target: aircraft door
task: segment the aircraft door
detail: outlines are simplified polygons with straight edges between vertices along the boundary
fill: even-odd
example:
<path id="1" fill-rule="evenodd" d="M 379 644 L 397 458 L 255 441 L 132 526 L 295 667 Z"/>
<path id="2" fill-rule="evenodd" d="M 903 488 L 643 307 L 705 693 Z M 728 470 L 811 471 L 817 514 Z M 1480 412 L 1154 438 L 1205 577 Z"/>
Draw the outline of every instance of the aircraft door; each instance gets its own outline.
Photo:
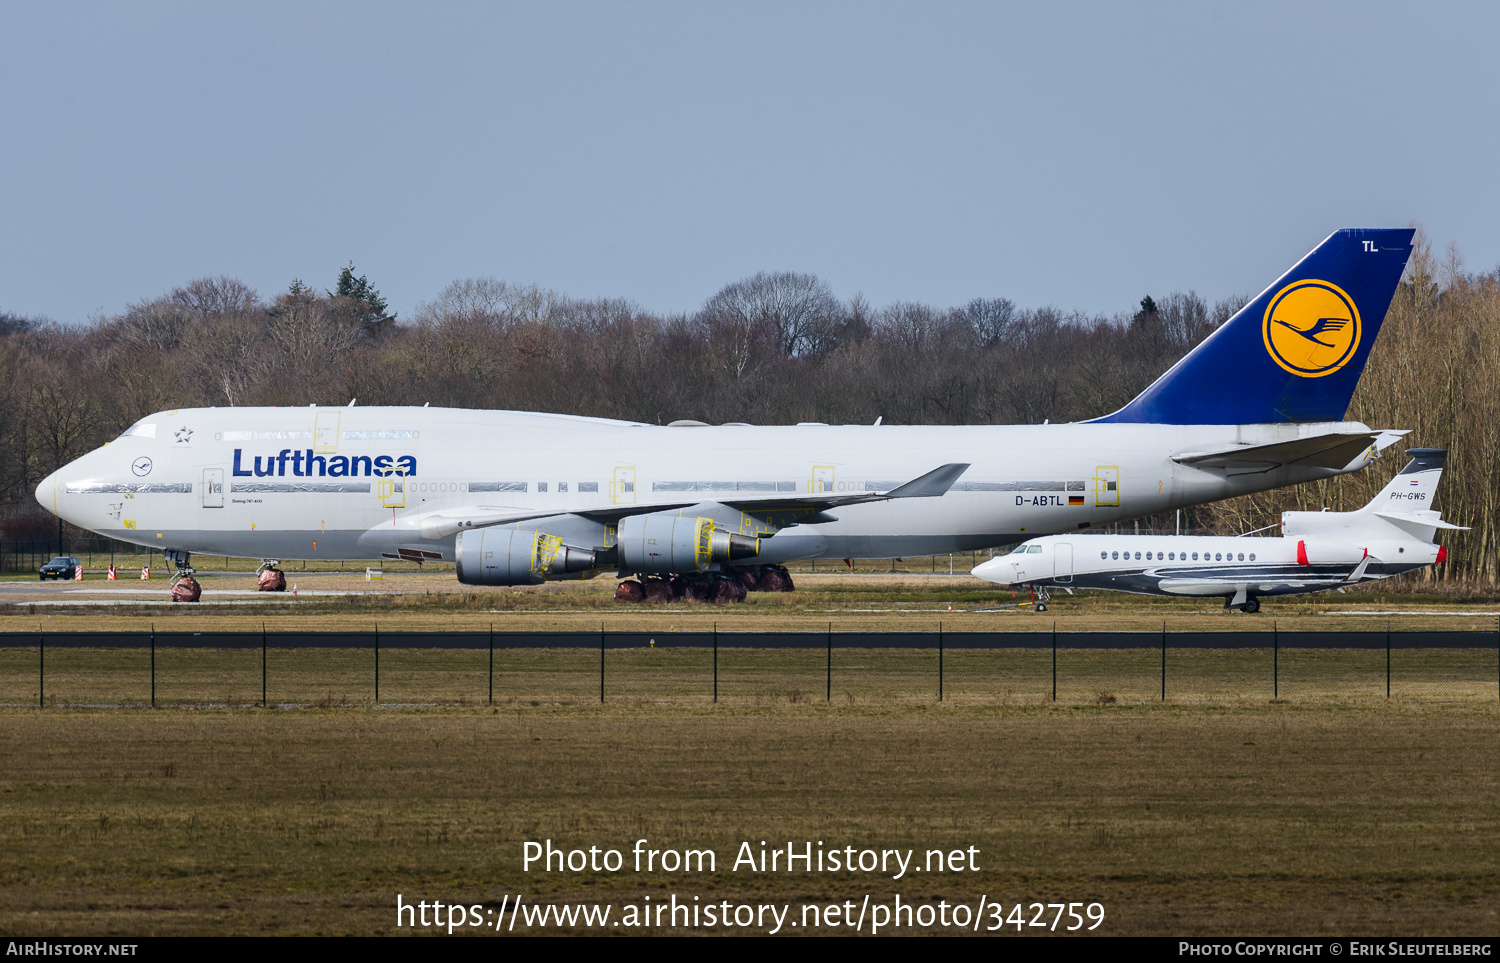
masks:
<path id="1" fill-rule="evenodd" d="M 1071 582 L 1073 575 L 1073 546 L 1068 543 L 1062 543 L 1054 546 L 1055 555 L 1054 560 L 1054 579 L 1059 582 Z"/>
<path id="2" fill-rule="evenodd" d="M 1097 466 L 1093 481 L 1094 502 L 1096 506 L 1105 507 L 1111 507 L 1120 505 L 1119 480 L 1119 470 L 1117 466 Z"/>
<path id="3" fill-rule="evenodd" d="M 835 470 L 833 466 L 813 466 L 811 477 L 808 484 L 808 492 L 814 494 L 831 493 L 835 492 Z"/>
<path id="4" fill-rule="evenodd" d="M 321 411 L 316 414 L 314 434 L 314 451 L 318 453 L 332 453 L 337 451 L 339 442 L 339 433 L 341 413 L 336 411 Z"/>
<path id="5" fill-rule="evenodd" d="M 224 468 L 208 468 L 203 471 L 202 508 L 224 508 Z"/>
<path id="6" fill-rule="evenodd" d="M 633 504 L 637 502 L 636 487 L 636 468 L 632 467 L 614 467 L 609 487 L 610 496 L 613 504 Z"/>
<path id="7" fill-rule="evenodd" d="M 405 468 L 394 466 L 383 469 L 383 476 L 378 478 L 376 484 L 376 492 L 382 507 L 389 508 L 400 508 L 405 507 Z"/>

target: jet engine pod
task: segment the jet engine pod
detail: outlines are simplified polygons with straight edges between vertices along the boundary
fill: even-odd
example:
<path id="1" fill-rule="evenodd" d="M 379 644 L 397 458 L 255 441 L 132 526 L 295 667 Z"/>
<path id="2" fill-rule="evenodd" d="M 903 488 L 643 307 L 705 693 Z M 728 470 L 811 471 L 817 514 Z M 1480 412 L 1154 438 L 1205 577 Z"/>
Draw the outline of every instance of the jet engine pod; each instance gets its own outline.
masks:
<path id="1" fill-rule="evenodd" d="M 617 528 L 617 546 L 621 565 L 629 571 L 670 573 L 703 572 L 715 564 L 754 558 L 759 554 L 759 538 L 717 530 L 712 519 L 701 517 L 685 517 L 668 513 L 629 516 L 620 521 Z"/>
<path id="2" fill-rule="evenodd" d="M 1307 538 L 1297 540 L 1297 562 L 1304 566 L 1356 564 L 1368 554 L 1365 549 L 1348 543 L 1326 539 Z"/>
<path id="3" fill-rule="evenodd" d="M 602 564 L 599 551 L 565 546 L 558 538 L 540 532 L 490 528 L 459 532 L 455 545 L 457 578 L 463 584 L 504 586 L 541 584 L 549 576 L 562 576 L 590 571 Z"/>

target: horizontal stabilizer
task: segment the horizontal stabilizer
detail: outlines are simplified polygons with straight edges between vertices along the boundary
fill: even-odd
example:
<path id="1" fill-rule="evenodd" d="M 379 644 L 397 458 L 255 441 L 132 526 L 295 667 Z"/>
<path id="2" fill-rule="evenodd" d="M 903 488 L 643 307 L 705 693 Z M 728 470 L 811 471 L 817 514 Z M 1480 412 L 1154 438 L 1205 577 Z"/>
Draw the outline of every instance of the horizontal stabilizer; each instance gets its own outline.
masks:
<path id="1" fill-rule="evenodd" d="M 1223 469 L 1232 474 L 1260 473 L 1291 465 L 1341 470 L 1377 441 L 1382 432 L 1340 433 L 1336 432 L 1265 445 L 1233 447 L 1212 452 L 1187 452 L 1173 456 L 1173 461 L 1193 467 L 1209 469 Z"/>
<path id="2" fill-rule="evenodd" d="M 1442 520 L 1437 512 L 1415 513 L 1385 512 L 1374 512 L 1375 516 L 1407 529 L 1426 529 L 1469 530 L 1469 527 L 1456 525 Z"/>

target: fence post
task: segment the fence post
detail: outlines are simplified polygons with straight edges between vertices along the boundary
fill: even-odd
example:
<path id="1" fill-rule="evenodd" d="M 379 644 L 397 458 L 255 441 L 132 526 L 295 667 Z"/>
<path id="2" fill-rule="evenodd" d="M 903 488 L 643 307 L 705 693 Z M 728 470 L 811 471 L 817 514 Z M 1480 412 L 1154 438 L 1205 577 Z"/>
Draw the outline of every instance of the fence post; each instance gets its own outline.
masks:
<path id="1" fill-rule="evenodd" d="M 262 640 L 262 707 L 267 708 L 267 638 L 265 624 L 263 621 Z"/>
<path id="2" fill-rule="evenodd" d="M 44 668 L 45 662 L 45 652 L 44 633 L 39 625 L 39 708 L 45 708 L 45 672 Z"/>
<path id="3" fill-rule="evenodd" d="M 1056 622 L 1054 618 L 1052 626 L 1052 701 L 1055 703 L 1057 699 L 1057 635 Z"/>
<path id="4" fill-rule="evenodd" d="M 1273 699 L 1279 699 L 1279 631 L 1277 622 L 1273 620 Z"/>
<path id="5" fill-rule="evenodd" d="M 1164 619 L 1161 640 L 1161 700 L 1164 704 L 1165 699 L 1166 679 L 1167 634 L 1167 624 Z"/>
<path id="6" fill-rule="evenodd" d="M 602 705 L 605 700 L 605 629 L 603 623 L 601 623 L 600 640 L 600 701 Z"/>
<path id="7" fill-rule="evenodd" d="M 713 624 L 713 702 L 717 704 L 718 688 L 717 665 L 717 624 L 715 620 Z"/>
<path id="8" fill-rule="evenodd" d="M 493 706 L 493 664 L 494 642 L 494 634 L 493 623 L 491 623 L 489 632 L 488 673 L 488 703 Z"/>
<path id="9" fill-rule="evenodd" d="M 826 683 L 825 702 L 831 702 L 831 665 L 832 635 L 831 620 L 828 625 L 827 644 L 826 675 Z"/>
<path id="10" fill-rule="evenodd" d="M 154 622 L 151 624 L 150 645 L 150 687 L 151 707 L 156 708 L 156 702 L 155 643 Z"/>
<path id="11" fill-rule="evenodd" d="M 943 701 L 944 691 L 944 679 L 943 664 L 944 646 L 943 623 L 940 619 L 939 628 L 939 644 L 938 648 L 939 652 L 939 702 Z"/>
<path id="12" fill-rule="evenodd" d="M 379 703 L 379 673 L 380 651 L 380 639 L 378 629 L 378 622 L 374 626 L 374 701 L 377 707 Z"/>
<path id="13" fill-rule="evenodd" d="M 1386 638 L 1386 696 L 1389 700 L 1391 692 L 1391 621 L 1388 615 Z"/>

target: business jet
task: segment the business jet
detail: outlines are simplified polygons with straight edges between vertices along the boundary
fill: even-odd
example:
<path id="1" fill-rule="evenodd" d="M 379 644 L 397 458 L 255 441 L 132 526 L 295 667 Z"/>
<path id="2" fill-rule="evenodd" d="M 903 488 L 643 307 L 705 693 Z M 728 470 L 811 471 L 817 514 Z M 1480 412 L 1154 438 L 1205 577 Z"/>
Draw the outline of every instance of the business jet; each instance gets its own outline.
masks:
<path id="1" fill-rule="evenodd" d="M 1411 229 L 1336 231 L 1121 410 L 1083 423 L 1001 426 L 649 424 L 542 413 L 413 407 L 199 408 L 163 411 L 145 417 L 112 442 L 60 468 L 37 486 L 39 503 L 67 521 L 106 536 L 160 549 L 183 572 L 193 553 L 261 558 L 268 567 L 286 559 L 451 561 L 465 584 L 522 585 L 600 574 L 723 579 L 731 572 L 814 558 L 884 558 L 970 551 L 1356 471 L 1402 434 L 1342 420 L 1411 250 Z"/>
<path id="2" fill-rule="evenodd" d="M 1411 461 L 1370 503 L 1356 511 L 1339 513 L 1292 511 L 1282 513 L 1279 537 L 1147 536 L 1096 534 L 1045 537 L 1027 540 L 1010 553 L 976 565 L 971 574 L 992 582 L 1036 590 L 1036 610 L 1045 611 L 1050 588 L 1087 588 L 1181 597 L 1225 597 L 1225 607 L 1253 613 L 1260 610 L 1259 597 L 1320 592 L 1382 579 L 1446 561 L 1446 547 L 1433 542 L 1437 529 L 1460 530 L 1430 508 L 1446 460 L 1445 449 L 1407 449 Z"/>

